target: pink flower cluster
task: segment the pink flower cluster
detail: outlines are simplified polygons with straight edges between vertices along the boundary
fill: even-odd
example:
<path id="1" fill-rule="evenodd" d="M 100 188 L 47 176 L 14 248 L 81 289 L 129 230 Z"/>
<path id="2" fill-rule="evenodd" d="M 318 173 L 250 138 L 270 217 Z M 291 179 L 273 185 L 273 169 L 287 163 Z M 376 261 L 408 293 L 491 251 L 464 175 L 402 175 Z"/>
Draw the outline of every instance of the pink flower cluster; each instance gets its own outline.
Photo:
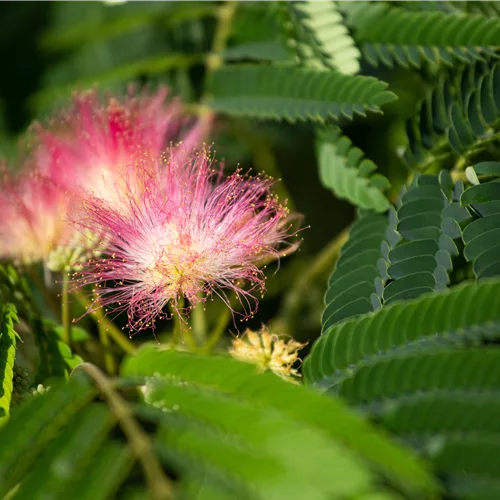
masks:
<path id="1" fill-rule="evenodd" d="M 83 92 L 75 95 L 69 108 L 61 111 L 54 116 L 46 126 L 36 122 L 31 128 L 30 143 L 23 155 L 21 170 L 17 175 L 10 175 L 5 167 L 0 194 L 0 257 L 9 258 L 22 263 L 47 261 L 51 253 L 61 245 L 67 245 L 73 236 L 74 229 L 68 222 L 68 216 L 74 216 L 83 198 L 90 192 L 105 199 L 112 195 L 118 204 L 121 197 L 115 188 L 121 184 L 123 176 L 129 169 L 129 165 L 144 151 L 158 156 L 168 142 L 184 139 L 183 147 L 178 149 L 178 154 L 186 155 L 202 141 L 208 125 L 207 121 L 200 121 L 185 131 L 187 123 L 182 117 L 182 108 L 179 102 L 166 103 L 167 91 L 163 88 L 154 94 L 136 93 L 131 89 L 127 97 L 120 99 L 109 96 L 101 102 L 96 91 Z"/>
<path id="2" fill-rule="evenodd" d="M 74 278 L 74 287 L 91 286 L 99 296 L 99 306 L 127 312 L 130 328 L 135 331 L 153 326 L 157 318 L 165 317 L 165 306 L 170 303 L 178 311 L 185 297 L 191 306 L 213 293 L 229 304 L 225 291 L 235 291 L 247 315 L 254 312 L 258 303 L 253 292 L 264 287 L 264 275 L 260 267 L 264 259 L 273 259 L 296 248 L 298 244 L 288 242 L 292 232 L 289 212 L 271 192 L 272 180 L 262 175 L 252 177 L 238 170 L 226 178 L 202 143 L 210 121 L 204 118 L 186 129 L 180 104 L 175 102 L 165 105 L 166 91 L 161 90 L 155 94 L 132 94 L 121 100 L 110 97 L 102 104 L 95 92 L 79 94 L 74 98 L 70 109 L 58 113 L 48 127 L 37 123 L 32 129 L 36 143 L 27 156 L 24 171 L 13 179 L 6 177 L 0 197 L 0 256 L 21 262 L 50 261 L 52 253 L 75 242 L 74 234 L 96 239 L 104 246 L 99 254 L 87 253 L 79 262 Z M 183 141 L 173 145 L 180 137 Z"/>

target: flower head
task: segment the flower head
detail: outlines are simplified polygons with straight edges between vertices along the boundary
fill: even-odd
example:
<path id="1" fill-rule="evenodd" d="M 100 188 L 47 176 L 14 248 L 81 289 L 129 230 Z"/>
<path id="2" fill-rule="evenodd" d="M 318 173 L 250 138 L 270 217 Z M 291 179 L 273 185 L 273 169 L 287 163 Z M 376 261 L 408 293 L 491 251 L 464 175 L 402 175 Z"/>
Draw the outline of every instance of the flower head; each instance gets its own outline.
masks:
<path id="1" fill-rule="evenodd" d="M 163 149 L 167 142 L 176 142 L 183 139 L 183 146 L 175 149 L 178 155 L 189 154 L 193 148 L 198 146 L 207 130 L 209 119 L 201 120 L 191 128 L 186 128 L 187 122 L 181 118 L 182 108 L 180 102 L 174 101 L 166 105 L 167 90 L 163 88 L 153 94 L 144 92 L 137 94 L 132 88 L 125 99 L 109 96 L 102 102 L 95 90 L 75 94 L 70 107 L 61 111 L 52 118 L 49 127 L 37 123 L 32 127 L 36 137 L 36 145 L 33 152 L 37 169 L 41 174 L 50 178 L 69 192 L 84 193 L 91 190 L 96 196 L 116 202 L 120 201 L 120 190 L 114 188 L 122 186 L 123 173 L 126 169 L 131 183 L 129 165 L 145 152 L 156 157 Z"/>
<path id="2" fill-rule="evenodd" d="M 5 173 L 0 192 L 0 257 L 11 259 L 19 263 L 28 264 L 33 262 L 47 259 L 51 252 L 59 245 L 65 244 L 70 234 L 74 231 L 63 218 L 70 204 L 70 199 L 64 192 L 49 179 L 40 176 L 32 172 L 23 172 L 15 177 Z"/>
<path id="3" fill-rule="evenodd" d="M 175 307 L 181 297 L 186 297 L 192 306 L 202 299 L 201 295 L 215 293 L 228 303 L 224 290 L 234 290 L 249 315 L 256 309 L 257 300 L 252 293 L 257 288 L 264 289 L 264 275 L 257 265 L 262 258 L 279 257 L 281 245 L 290 251 L 298 244 L 286 244 L 290 229 L 288 210 L 270 193 L 271 179 L 262 176 L 250 177 L 238 171 L 224 179 L 221 169 L 215 170 L 207 152 L 203 151 L 186 161 L 179 162 L 174 153 L 156 161 L 144 156 L 141 168 L 135 170 L 141 174 L 141 183 L 146 187 L 140 197 L 124 178 L 124 182 L 129 188 L 126 199 L 128 204 L 127 211 L 119 210 L 101 198 L 91 196 L 86 200 L 83 216 L 75 223 L 82 229 L 93 229 L 109 240 L 107 257 L 85 263 L 76 285 L 95 284 L 102 306 L 115 305 L 115 309 L 127 311 L 130 329 L 135 330 L 153 326 L 156 318 L 165 317 L 162 311 L 169 302 Z M 243 289 L 243 282 L 250 282 L 250 288 Z"/>
<path id="4" fill-rule="evenodd" d="M 257 365 L 260 369 L 265 370 L 269 369 L 283 378 L 300 377 L 298 370 L 292 366 L 299 360 L 298 353 L 305 345 L 298 342 L 293 339 L 284 340 L 275 334 L 270 334 L 264 325 L 259 333 L 247 330 L 243 336 L 236 338 L 232 341 L 232 346 L 229 352 L 234 358 Z"/>
<path id="5" fill-rule="evenodd" d="M 34 125 L 35 144 L 31 151 L 23 150 L 24 159 L 21 173 L 16 176 L 6 175 L 0 187 L 0 258 L 9 258 L 19 262 L 45 261 L 49 269 L 58 271 L 70 268 L 75 261 L 88 260 L 88 255 L 96 254 L 96 233 L 91 227 L 82 237 L 69 222 L 69 218 L 76 218 L 84 195 L 89 192 L 112 203 L 117 207 L 121 207 L 122 189 L 140 191 L 144 186 L 133 182 L 141 177 L 136 177 L 134 167 L 141 168 L 141 164 L 136 161 L 145 151 L 156 156 L 167 142 L 184 138 L 182 145 L 172 149 L 180 160 L 197 146 L 208 129 L 209 117 L 186 129 L 185 122 L 180 118 L 181 106 L 177 101 L 165 106 L 166 90 L 162 89 L 153 94 L 131 92 L 124 100 L 110 96 L 102 103 L 95 91 L 76 94 L 69 109 L 62 111 L 52 119 L 50 126 Z M 125 187 L 125 171 L 128 185 Z"/>

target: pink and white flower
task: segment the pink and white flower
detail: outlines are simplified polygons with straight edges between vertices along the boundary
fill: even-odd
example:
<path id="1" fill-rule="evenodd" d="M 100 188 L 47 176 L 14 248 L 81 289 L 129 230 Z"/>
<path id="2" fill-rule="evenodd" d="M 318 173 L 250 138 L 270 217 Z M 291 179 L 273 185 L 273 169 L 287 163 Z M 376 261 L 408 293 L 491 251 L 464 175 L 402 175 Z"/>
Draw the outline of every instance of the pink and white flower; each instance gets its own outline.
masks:
<path id="1" fill-rule="evenodd" d="M 40 176 L 32 172 L 24 172 L 15 177 L 5 173 L 1 188 L 0 203 L 0 256 L 21 263 L 26 264 L 47 259 L 52 251 L 59 245 L 65 244 L 70 236 L 74 231 L 63 218 L 70 204 L 70 197 L 49 179 Z"/>
<path id="2" fill-rule="evenodd" d="M 182 109 L 181 102 L 173 101 L 166 105 L 167 90 L 162 88 L 152 95 L 145 92 L 137 94 L 132 89 L 123 100 L 109 95 L 103 103 L 95 90 L 75 94 L 69 109 L 63 110 L 52 119 L 49 127 L 37 123 L 32 127 L 38 142 L 33 152 L 38 171 L 68 191 L 81 194 L 91 190 L 96 196 L 118 203 L 121 199 L 120 192 L 124 171 L 130 178 L 130 164 L 135 162 L 143 153 L 157 157 L 169 142 L 179 142 L 182 138 L 182 146 L 176 149 L 177 155 L 188 155 L 192 150 L 200 145 L 208 129 L 210 117 L 198 121 L 194 126 L 181 116 Z"/>
<path id="3" fill-rule="evenodd" d="M 162 88 L 154 94 L 130 92 L 126 98 L 120 99 L 110 96 L 102 103 L 95 90 L 74 95 L 71 107 L 58 113 L 46 127 L 38 123 L 32 127 L 34 144 L 22 151 L 25 156 L 22 173 L 15 176 L 7 175 L 0 188 L 0 257 L 22 262 L 44 261 L 51 270 L 61 270 L 72 266 L 66 260 L 74 254 L 81 260 L 82 254 L 95 247 L 95 241 L 90 246 L 74 236 L 75 230 L 67 218 L 75 218 L 85 194 L 89 191 L 120 208 L 123 189 L 133 188 L 139 193 L 145 187 L 133 182 L 142 178 L 134 175 L 143 165 L 141 158 L 145 155 L 157 156 L 167 143 L 183 139 L 182 144 L 172 149 L 180 161 L 199 146 L 210 125 L 210 115 L 194 124 L 181 117 L 182 105 L 176 101 L 166 104 L 167 90 Z M 128 185 L 123 184 L 126 172 Z"/>
<path id="4" fill-rule="evenodd" d="M 255 312 L 258 300 L 253 296 L 256 289 L 264 290 L 265 276 L 258 264 L 262 259 L 279 257 L 281 252 L 294 250 L 299 243 L 289 243 L 291 224 L 288 210 L 270 191 L 272 180 L 262 175 L 251 177 L 238 171 L 224 179 L 221 168 L 214 169 L 215 162 L 204 151 L 188 159 L 179 162 L 175 154 L 153 161 L 147 157 L 142 159 L 141 181 L 146 188 L 139 198 L 125 176 L 127 210 L 121 210 L 102 198 L 91 196 L 85 202 L 83 215 L 75 224 L 82 230 L 91 229 L 109 239 L 108 257 L 86 262 L 76 280 L 76 287 L 92 283 L 99 296 L 99 304 L 113 309 L 117 312 L 126 311 L 132 331 L 154 326 L 155 319 L 168 317 L 164 307 L 170 303 L 176 310 L 186 297 L 191 306 L 213 293 L 218 294 L 229 305 L 225 292 L 232 289 L 238 296 L 247 315 Z M 251 286 L 243 288 L 246 281 Z"/>

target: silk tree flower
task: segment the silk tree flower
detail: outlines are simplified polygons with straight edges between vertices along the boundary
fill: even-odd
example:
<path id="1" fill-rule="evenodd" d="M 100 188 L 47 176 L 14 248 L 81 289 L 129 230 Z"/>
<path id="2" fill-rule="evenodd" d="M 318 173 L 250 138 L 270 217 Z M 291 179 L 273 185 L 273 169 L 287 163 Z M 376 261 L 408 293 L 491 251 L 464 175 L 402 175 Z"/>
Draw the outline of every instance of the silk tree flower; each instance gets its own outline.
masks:
<path id="1" fill-rule="evenodd" d="M 71 227 L 63 218 L 70 205 L 70 200 L 66 193 L 51 181 L 32 172 L 23 172 L 15 177 L 5 173 L 3 181 L 0 187 L 0 257 L 10 259 L 17 263 L 28 264 L 47 259 L 52 251 L 59 245 L 65 244 L 70 236 L 74 231 Z"/>
<path id="2" fill-rule="evenodd" d="M 32 127 L 35 137 L 33 152 L 37 170 L 69 192 L 82 194 L 90 190 L 97 196 L 116 203 L 120 203 L 123 176 L 125 169 L 131 183 L 130 164 L 144 153 L 154 156 L 159 155 L 167 143 L 182 141 L 182 145 L 175 150 L 180 159 L 199 146 L 209 127 L 210 115 L 193 125 L 182 117 L 182 104 L 178 101 L 166 102 L 167 90 L 162 88 L 153 94 L 145 92 L 137 93 L 131 88 L 128 95 L 122 99 L 110 95 L 102 102 L 95 90 L 75 94 L 70 107 L 61 111 L 52 118 L 48 126 L 37 123 Z"/>
<path id="3" fill-rule="evenodd" d="M 53 271 L 69 270 L 99 252 L 104 240 L 91 229 L 84 234 L 75 231 L 69 221 L 78 211 L 85 193 L 89 191 L 119 206 L 122 198 L 123 174 L 126 168 L 128 181 L 132 185 L 134 168 L 141 168 L 141 163 L 135 162 L 145 153 L 156 155 L 163 149 L 166 142 L 184 138 L 182 144 L 172 150 L 180 160 L 198 146 L 210 123 L 210 116 L 186 128 L 187 122 L 181 118 L 182 106 L 177 100 L 166 105 L 167 89 L 161 89 L 154 94 L 135 94 L 132 90 L 124 100 L 109 96 L 103 104 L 95 91 L 76 94 L 70 108 L 57 114 L 47 128 L 38 123 L 33 126 L 34 140 L 32 147 L 22 149 L 22 173 L 14 177 L 7 175 L 0 189 L 0 258 L 6 258 L 25 263 L 43 260 L 47 268 Z M 140 192 L 141 186 L 135 186 L 136 191 Z"/>
<path id="4" fill-rule="evenodd" d="M 180 162 L 174 153 L 156 161 L 144 156 L 142 168 L 137 170 L 145 187 L 142 197 L 138 197 L 126 178 L 128 208 L 124 212 L 102 198 L 90 196 L 86 199 L 82 216 L 74 223 L 82 230 L 92 229 L 108 239 L 108 256 L 84 263 L 82 272 L 75 275 L 75 287 L 93 284 L 99 299 L 96 303 L 116 312 L 127 311 L 128 325 L 132 332 L 153 326 L 157 318 L 169 318 L 165 309 L 168 303 L 180 314 L 184 297 L 192 306 L 213 293 L 221 297 L 229 307 L 226 291 L 234 291 L 242 304 L 245 316 L 252 315 L 256 310 L 258 301 L 254 292 L 264 290 L 265 276 L 257 264 L 264 259 L 277 258 L 295 249 L 300 242 L 290 242 L 290 238 L 297 234 L 291 230 L 292 221 L 286 206 L 280 204 L 271 191 L 272 180 L 262 175 L 251 177 L 238 171 L 225 178 L 221 168 L 217 168 L 206 150 Z"/>

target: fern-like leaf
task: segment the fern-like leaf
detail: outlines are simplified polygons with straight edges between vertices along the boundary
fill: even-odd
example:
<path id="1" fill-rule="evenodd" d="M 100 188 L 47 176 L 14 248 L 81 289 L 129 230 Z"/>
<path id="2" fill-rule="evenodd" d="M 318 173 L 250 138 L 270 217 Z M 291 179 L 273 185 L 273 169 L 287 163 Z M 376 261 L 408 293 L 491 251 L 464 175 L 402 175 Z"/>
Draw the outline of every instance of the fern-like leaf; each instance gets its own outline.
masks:
<path id="1" fill-rule="evenodd" d="M 418 116 L 407 121 L 406 128 L 409 146 L 404 156 L 408 164 L 414 168 L 425 169 L 439 161 L 445 161 L 466 153 L 470 155 L 479 153 L 495 141 L 500 115 L 500 63 L 487 62 L 467 66 L 456 74 L 442 75 L 434 89 L 421 104 Z"/>
<path id="2" fill-rule="evenodd" d="M 384 3 L 357 2 L 347 6 L 350 22 L 356 34 L 356 40 L 362 43 L 362 52 L 369 63 L 376 65 L 381 63 L 391 67 L 396 65 L 420 67 L 423 61 L 434 63 L 443 63 L 451 66 L 458 61 L 471 62 L 475 60 L 483 60 L 483 56 L 493 54 L 492 48 L 499 46 L 500 30 L 500 19 L 484 17 L 480 15 L 447 13 L 440 11 L 431 11 L 413 12 L 400 8 L 390 6 Z"/>
<path id="3" fill-rule="evenodd" d="M 357 452 L 390 477 L 405 477 L 404 481 L 417 487 L 429 486 L 428 480 L 423 476 L 414 462 L 398 449 L 375 433 L 366 422 L 348 413 L 340 402 L 304 390 L 299 386 L 284 381 L 270 373 L 255 375 L 255 368 L 227 357 L 196 356 L 186 353 L 171 351 L 159 351 L 155 348 L 145 346 L 136 356 L 129 358 L 122 370 L 126 376 L 150 375 L 157 374 L 180 380 L 198 387 L 231 395 L 264 408 L 272 408 L 307 426 L 319 429 L 334 440 Z M 207 406 L 198 404 L 200 412 Z"/>
<path id="4" fill-rule="evenodd" d="M 388 238 L 393 245 L 398 239 L 393 230 L 393 226 L 384 215 L 366 214 L 353 224 L 349 235 L 349 239 L 342 249 L 336 267 L 329 280 L 325 300 L 326 307 L 322 317 L 323 331 L 327 331 L 333 325 L 346 319 L 377 310 L 381 307 L 381 299 L 387 275 L 385 258 L 389 251 Z"/>
<path id="5" fill-rule="evenodd" d="M 317 149 L 320 177 L 323 184 L 330 189 L 340 198 L 346 199 L 358 207 L 365 209 L 370 209 L 380 212 L 386 211 L 390 205 L 388 200 L 381 190 L 390 186 L 389 181 L 383 176 L 379 174 L 368 177 L 377 168 L 374 163 L 364 157 L 363 152 L 358 148 L 354 147 L 349 139 L 341 134 L 339 128 L 329 128 L 319 132 Z"/>
<path id="6" fill-rule="evenodd" d="M 294 39 L 288 41 L 294 44 L 298 50 L 299 56 L 306 65 L 311 65 L 311 59 L 315 59 L 328 68 L 336 69 L 345 74 L 357 74 L 360 69 L 359 61 L 360 53 L 346 27 L 341 13 L 337 9 L 336 2 L 331 1 L 325 2 L 300 1 L 287 3 L 284 7 L 289 13 Z M 304 44 L 310 49 L 310 54 L 304 51 Z"/>
<path id="7" fill-rule="evenodd" d="M 65 426 L 55 439 L 51 441 L 43 451 L 33 468 L 22 482 L 19 491 L 16 496 L 20 499 L 41 498 L 45 495 L 54 498 L 60 498 L 67 493 L 74 483 L 81 481 L 83 471 L 92 461 L 94 454 L 99 451 L 109 431 L 113 425 L 113 419 L 105 406 L 99 405 L 91 406 L 80 411 L 78 417 L 71 420 L 69 424 Z M 47 467 L 47 464 L 56 464 L 58 463 L 64 464 L 64 474 L 61 474 L 57 467 Z"/>
<path id="8" fill-rule="evenodd" d="M 477 218 L 466 227 L 463 233 L 463 240 L 465 244 L 464 255 L 468 261 L 472 261 L 474 274 L 478 278 L 492 277 L 500 274 L 500 183 L 495 179 L 472 186 L 461 195 L 461 204 L 467 206 L 475 213 Z M 473 166 L 476 176 L 496 177 L 500 175 L 500 163 L 494 162 L 482 162 Z"/>
<path id="9" fill-rule="evenodd" d="M 93 392 L 89 390 L 89 384 L 80 380 L 74 380 L 67 384 L 62 391 L 58 386 L 51 387 L 49 391 L 42 395 L 30 397 L 28 401 L 16 409 L 15 418 L 11 418 L 7 424 L 0 430 L 0 439 L 2 443 L 2 459 L 0 463 L 0 494 L 5 495 L 12 489 L 31 468 L 42 450 L 46 449 L 47 444 L 59 433 L 60 428 L 67 424 L 75 414 L 85 406 L 93 398 Z"/>
<path id="10" fill-rule="evenodd" d="M 4 425 L 9 416 L 10 410 L 10 405 L 13 387 L 13 371 L 16 348 L 16 339 L 18 336 L 14 329 L 14 323 L 18 323 L 17 313 L 15 307 L 11 304 L 7 304 L 2 306 L 0 314 L 0 426 Z"/>
<path id="11" fill-rule="evenodd" d="M 469 218 L 469 212 L 458 204 L 459 196 L 456 192 L 461 186 L 454 188 L 450 175 L 443 171 L 439 179 L 434 175 L 423 175 L 417 178 L 413 185 L 403 194 L 397 214 L 397 231 L 404 237 L 404 241 L 389 253 L 387 273 L 391 281 L 384 290 L 383 296 L 385 304 L 400 300 L 415 298 L 424 293 L 445 288 L 450 284 L 449 272 L 453 269 L 452 258 L 459 254 L 455 240 L 460 239 L 462 234 L 461 227 Z"/>
<path id="12" fill-rule="evenodd" d="M 473 483 L 485 481 L 488 487 L 498 491 L 494 486 L 500 461 L 500 431 L 497 418 L 500 407 L 500 352 L 495 349 L 467 349 L 427 353 L 417 352 L 397 354 L 390 358 L 374 365 L 363 367 L 351 378 L 345 380 L 339 387 L 339 391 L 351 404 L 362 405 L 365 411 L 375 412 L 382 423 L 403 439 L 412 444 L 433 461 L 438 474 L 453 483 L 463 478 Z M 483 498 L 480 493 L 483 489 L 476 485 L 473 491 L 476 498 Z M 460 499 L 466 490 L 463 486 L 455 492 Z"/>
<path id="13" fill-rule="evenodd" d="M 500 310 L 491 306 L 500 290 L 500 281 L 485 281 L 480 284 L 470 283 L 453 288 L 447 293 L 435 293 L 385 307 L 375 313 L 346 321 L 329 329 L 314 345 L 310 355 L 306 358 L 303 368 L 304 376 L 309 384 L 314 383 L 326 388 L 335 386 L 339 380 L 350 377 L 363 366 L 396 355 L 400 351 L 428 348 L 432 349 L 437 344 L 462 346 L 467 343 L 479 341 L 483 339 L 494 339 L 500 337 Z"/>
<path id="14" fill-rule="evenodd" d="M 393 101 L 396 97 L 393 93 L 386 90 L 387 84 L 371 77 L 344 75 L 334 71 L 326 71 L 284 66 L 277 67 L 249 65 L 236 65 L 223 67 L 212 74 L 208 86 L 211 97 L 207 103 L 217 111 L 233 115 L 267 119 L 287 120 L 291 122 L 311 120 L 322 122 L 330 118 L 337 118 L 341 116 L 352 118 L 355 114 L 364 115 L 366 111 L 379 112 L 381 106 Z"/>

